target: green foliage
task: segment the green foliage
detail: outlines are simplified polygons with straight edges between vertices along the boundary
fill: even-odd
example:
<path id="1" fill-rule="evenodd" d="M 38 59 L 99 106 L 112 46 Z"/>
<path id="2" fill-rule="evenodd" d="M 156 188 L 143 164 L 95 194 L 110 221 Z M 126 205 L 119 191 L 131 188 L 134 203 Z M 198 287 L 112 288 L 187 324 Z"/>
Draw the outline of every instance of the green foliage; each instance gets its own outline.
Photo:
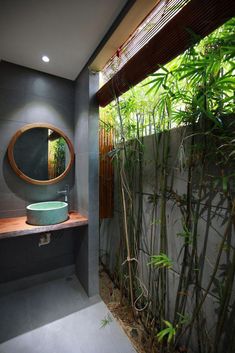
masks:
<path id="1" fill-rule="evenodd" d="M 165 254 L 163 253 L 158 254 L 160 255 L 156 255 L 150 256 L 150 263 L 149 261 L 148 265 L 152 265 L 157 268 L 171 268 L 173 264 L 172 260 Z"/>
<path id="2" fill-rule="evenodd" d="M 186 224 L 183 225 L 183 230 L 181 232 L 177 233 L 177 236 L 182 237 L 184 240 L 185 244 L 192 244 L 192 234 L 190 230 L 188 229 Z"/>
<path id="3" fill-rule="evenodd" d="M 65 156 L 66 142 L 63 137 L 62 139 L 61 137 L 55 140 L 54 151 L 54 161 L 55 165 L 56 173 L 57 176 L 64 172 L 65 168 Z"/>
<path id="4" fill-rule="evenodd" d="M 183 314 L 185 315 L 178 313 L 177 312 L 178 319 L 179 317 L 178 323 L 179 321 L 179 325 L 184 325 L 189 323 L 191 318 L 188 314 Z"/>
<path id="5" fill-rule="evenodd" d="M 227 23 L 222 27 L 204 39 L 197 45 L 189 49 L 182 55 L 166 65 L 165 69 L 161 68 L 158 73 L 153 75 L 153 79 L 149 83 L 152 89 L 155 93 L 160 94 L 159 98 L 160 102 L 164 96 L 170 95 L 172 102 L 173 116 L 173 120 L 178 124 L 196 123 L 203 116 L 211 120 L 216 124 L 219 125 L 218 115 L 232 113 L 234 108 L 234 93 L 235 87 L 234 68 L 234 64 L 231 60 L 234 54 L 235 34 L 234 26 L 235 22 L 234 19 Z M 233 38 L 230 34 L 233 33 Z"/>
<path id="6" fill-rule="evenodd" d="M 174 328 L 172 324 L 168 321 L 167 320 L 163 320 L 163 321 L 167 327 L 163 329 L 159 332 L 158 331 L 157 338 L 160 343 L 164 338 L 167 338 L 167 342 L 170 343 L 174 340 L 176 333 L 176 328 Z"/>
<path id="7" fill-rule="evenodd" d="M 66 167 L 65 165 L 66 161 L 66 142 L 63 137 L 59 137 L 54 140 L 50 141 L 49 147 L 50 159 L 51 157 L 50 161 L 53 165 L 54 173 L 54 177 L 56 177 L 62 174 L 64 171 Z"/>
<path id="8" fill-rule="evenodd" d="M 172 128 L 173 127 L 195 123 L 204 119 L 208 119 L 217 126 L 221 126 L 221 116 L 234 113 L 234 104 L 235 80 L 234 75 L 235 65 L 233 60 L 235 55 L 235 19 L 233 18 L 211 34 L 189 49 L 184 53 L 166 65 L 160 67 L 158 71 L 124 94 L 119 99 L 119 107 L 122 117 L 123 129 L 126 139 L 131 139 L 136 138 L 137 130 L 141 131 L 141 135 L 146 135 Z M 114 102 L 107 106 L 104 110 L 109 119 L 108 125 L 115 129 L 117 141 L 121 135 L 116 103 Z M 198 39 L 191 33 L 193 43 Z"/>
<path id="9" fill-rule="evenodd" d="M 112 323 L 113 320 L 110 314 L 108 314 L 104 317 L 105 318 L 101 320 L 101 324 L 100 328 L 104 328 L 108 325 Z"/>
<path id="10" fill-rule="evenodd" d="M 116 139 L 114 149 L 108 155 L 116 162 L 117 182 L 119 188 L 120 220 L 120 253 L 118 274 L 122 291 L 130 300 L 133 310 L 138 309 L 147 329 L 151 329 L 151 338 L 155 337 L 156 329 L 160 330 L 157 335 L 158 342 L 161 342 L 161 352 L 173 352 L 183 336 L 188 347 L 192 332 L 196 329 L 197 337 L 198 351 L 208 353 L 216 353 L 226 328 L 235 274 L 235 254 L 231 231 L 234 226 L 235 201 L 234 196 L 235 124 L 233 120 L 235 97 L 234 59 L 235 53 L 235 19 L 232 19 L 210 35 L 198 43 L 198 37 L 192 33 L 192 42 L 197 43 L 167 65 L 160 67 L 158 71 L 105 108 L 105 116 L 109 118 L 101 125 L 113 130 Z M 178 254 L 179 278 L 172 323 L 163 319 L 169 316 L 169 270 L 174 264 L 167 255 L 170 238 L 168 223 L 180 221 L 183 229 L 175 235 L 182 238 L 183 244 Z M 216 333 L 213 343 L 205 315 L 204 304 L 209 293 L 214 293 L 219 300 L 217 314 L 215 321 Z M 146 168 L 148 173 L 154 175 L 150 181 L 143 181 L 147 173 L 143 173 L 144 160 L 144 135 L 153 134 L 153 161 L 151 170 Z M 211 265 L 211 274 L 205 289 L 204 265 L 209 262 L 208 257 L 209 237 L 216 235 L 221 239 Z M 171 158 L 172 146 L 169 142 L 172 134 L 168 132 L 171 128 L 185 125 L 178 148 L 178 159 L 173 167 Z M 146 269 L 140 269 L 142 262 L 140 251 L 149 257 L 148 284 L 139 282 Z M 175 169 L 180 172 L 185 187 L 184 193 L 179 194 L 174 183 Z M 213 219 L 221 217 L 223 207 L 227 207 L 221 226 L 225 230 L 223 234 L 213 226 Z M 226 259 L 226 272 L 217 279 L 221 263 L 222 253 Z M 145 224 L 143 194 L 150 214 L 149 224 Z M 177 208 L 177 221 L 172 211 L 172 220 L 169 216 L 170 203 Z M 143 192 L 143 185 L 147 182 L 151 189 L 148 194 Z M 202 325 L 206 330 L 197 330 Z M 201 222 L 205 222 L 205 228 L 201 227 Z M 190 316 L 186 313 L 190 305 Z"/>

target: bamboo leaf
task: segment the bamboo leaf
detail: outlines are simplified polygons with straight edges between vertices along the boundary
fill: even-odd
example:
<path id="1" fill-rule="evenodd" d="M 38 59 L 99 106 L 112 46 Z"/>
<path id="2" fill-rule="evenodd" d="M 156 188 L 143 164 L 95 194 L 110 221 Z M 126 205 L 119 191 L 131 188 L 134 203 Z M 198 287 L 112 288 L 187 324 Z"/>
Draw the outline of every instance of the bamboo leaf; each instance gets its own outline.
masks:
<path id="1" fill-rule="evenodd" d="M 160 255 L 156 255 L 150 256 L 150 263 L 149 261 L 148 265 L 153 265 L 154 267 L 163 268 L 171 268 L 173 265 L 172 259 L 171 261 L 166 254 L 162 253 L 158 254 Z"/>
<path id="2" fill-rule="evenodd" d="M 172 342 L 176 334 L 176 330 L 170 322 L 166 320 L 163 320 L 163 321 L 167 327 L 167 328 L 162 329 L 157 335 L 158 341 L 160 342 L 166 337 L 167 337 L 167 341 L 168 343 Z"/>

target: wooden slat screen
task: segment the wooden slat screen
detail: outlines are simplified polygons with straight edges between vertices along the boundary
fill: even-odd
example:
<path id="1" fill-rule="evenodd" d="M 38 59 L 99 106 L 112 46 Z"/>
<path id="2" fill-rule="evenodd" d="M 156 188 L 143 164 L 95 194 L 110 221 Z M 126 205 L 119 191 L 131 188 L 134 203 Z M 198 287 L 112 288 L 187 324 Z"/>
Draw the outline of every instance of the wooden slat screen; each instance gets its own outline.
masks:
<path id="1" fill-rule="evenodd" d="M 162 29 L 120 69 L 97 93 L 97 98 L 100 106 L 104 107 L 111 102 L 114 98 L 119 96 L 157 70 L 160 65 L 164 65 L 187 49 L 191 43 L 191 37 L 188 29 L 203 38 L 221 25 L 235 15 L 235 0 L 192 0 L 182 8 L 181 11 L 167 22 Z"/>
<path id="2" fill-rule="evenodd" d="M 138 27 L 127 40 L 110 59 L 105 66 L 102 71 L 103 76 L 105 83 L 114 76 L 116 72 L 120 70 L 126 63 L 129 60 L 142 48 L 163 28 L 165 24 L 179 12 L 190 0 L 157 0 L 155 8 L 153 9 Z"/>
<path id="3" fill-rule="evenodd" d="M 99 187 L 100 209 L 100 219 L 109 218 L 113 218 L 114 202 L 114 178 L 113 167 L 111 158 L 106 154 L 113 149 L 113 131 L 102 128 L 100 128 L 99 136 L 100 162 Z"/>

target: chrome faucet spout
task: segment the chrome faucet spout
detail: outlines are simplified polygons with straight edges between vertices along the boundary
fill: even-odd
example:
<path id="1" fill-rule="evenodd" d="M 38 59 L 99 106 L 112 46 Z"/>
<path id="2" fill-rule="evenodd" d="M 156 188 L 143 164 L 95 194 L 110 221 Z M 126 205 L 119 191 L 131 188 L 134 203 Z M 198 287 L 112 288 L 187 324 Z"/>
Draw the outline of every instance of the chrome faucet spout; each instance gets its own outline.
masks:
<path id="1" fill-rule="evenodd" d="M 66 185 L 65 187 L 66 189 L 65 190 L 57 191 L 58 194 L 64 195 L 65 199 L 63 200 L 66 202 L 68 202 L 69 190 L 69 185 Z"/>

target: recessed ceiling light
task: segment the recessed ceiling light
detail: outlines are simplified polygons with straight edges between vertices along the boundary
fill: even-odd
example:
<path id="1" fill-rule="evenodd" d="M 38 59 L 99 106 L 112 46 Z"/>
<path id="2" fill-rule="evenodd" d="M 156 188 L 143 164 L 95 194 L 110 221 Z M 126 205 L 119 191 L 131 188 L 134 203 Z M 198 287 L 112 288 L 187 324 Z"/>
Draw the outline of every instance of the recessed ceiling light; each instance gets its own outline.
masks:
<path id="1" fill-rule="evenodd" d="M 47 63 L 50 61 L 49 57 L 47 56 L 42 56 L 42 60 Z"/>

